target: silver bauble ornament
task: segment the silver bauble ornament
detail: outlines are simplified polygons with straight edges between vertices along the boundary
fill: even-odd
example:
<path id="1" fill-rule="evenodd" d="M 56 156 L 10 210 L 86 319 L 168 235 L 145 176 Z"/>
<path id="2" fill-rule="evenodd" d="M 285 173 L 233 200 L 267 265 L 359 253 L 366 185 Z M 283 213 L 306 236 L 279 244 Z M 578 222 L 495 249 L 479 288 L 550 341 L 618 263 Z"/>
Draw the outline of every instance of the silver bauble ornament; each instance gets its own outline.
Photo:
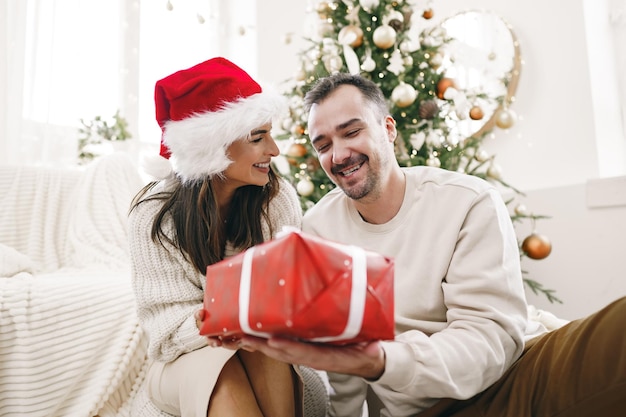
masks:
<path id="1" fill-rule="evenodd" d="M 492 178 L 497 180 L 501 179 L 502 175 L 502 171 L 501 167 L 497 164 L 493 163 L 491 163 L 488 168 L 486 173 L 489 178 Z"/>
<path id="2" fill-rule="evenodd" d="M 475 160 L 482 163 L 488 160 L 490 156 L 487 151 L 480 149 L 482 150 L 478 150 L 474 155 Z"/>
<path id="3" fill-rule="evenodd" d="M 361 68 L 363 71 L 370 72 L 374 71 L 376 67 L 376 63 L 374 59 L 369 56 L 368 56 L 361 65 Z"/>
<path id="4" fill-rule="evenodd" d="M 438 157 L 433 156 L 431 156 L 427 159 L 426 164 L 427 166 L 439 168 L 441 166 L 441 162 Z"/>
<path id="5" fill-rule="evenodd" d="M 389 25 L 381 25 L 374 30 L 373 37 L 373 41 L 376 46 L 382 49 L 388 49 L 394 45 L 396 41 L 397 32 Z"/>
<path id="6" fill-rule="evenodd" d="M 417 93 L 414 87 L 404 82 L 400 82 L 393 90 L 391 94 L 391 99 L 394 104 L 400 108 L 407 107 L 414 103 L 417 96 Z"/>
<path id="7" fill-rule="evenodd" d="M 514 210 L 516 215 L 521 216 L 526 216 L 528 215 L 528 211 L 526 206 L 522 204 L 520 204 L 516 206 Z"/>
<path id="8" fill-rule="evenodd" d="M 299 195 L 306 197 L 310 196 L 313 192 L 314 190 L 314 186 L 313 182 L 308 179 L 301 179 L 296 185 L 296 189 Z"/>

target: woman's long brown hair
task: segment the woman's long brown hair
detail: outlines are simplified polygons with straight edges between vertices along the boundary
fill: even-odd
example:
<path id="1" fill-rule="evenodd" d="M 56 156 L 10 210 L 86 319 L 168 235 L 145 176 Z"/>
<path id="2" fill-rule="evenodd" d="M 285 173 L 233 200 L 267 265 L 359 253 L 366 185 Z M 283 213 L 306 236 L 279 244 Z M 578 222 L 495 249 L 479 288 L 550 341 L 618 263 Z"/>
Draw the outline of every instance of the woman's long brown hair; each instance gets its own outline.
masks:
<path id="1" fill-rule="evenodd" d="M 273 228 L 268 215 L 269 202 L 278 193 L 279 182 L 276 174 L 270 170 L 268 183 L 263 187 L 252 185 L 244 186 L 237 189 L 230 205 L 230 210 L 227 218 L 221 218 L 212 186 L 212 180 L 208 178 L 185 186 L 179 181 L 173 190 L 146 195 L 158 182 L 152 182 L 145 186 L 133 199 L 130 210 L 134 210 L 140 204 L 147 201 L 159 200 L 164 203 L 154 219 L 151 230 L 151 237 L 154 242 L 163 245 L 165 241 L 177 248 L 194 266 L 200 273 L 206 274 L 206 267 L 223 259 L 226 241 L 230 241 L 234 247 L 243 250 L 263 242 L 262 220 L 266 221 L 271 233 Z M 172 219 L 176 236 L 168 236 L 163 229 L 163 224 L 168 215 Z"/>

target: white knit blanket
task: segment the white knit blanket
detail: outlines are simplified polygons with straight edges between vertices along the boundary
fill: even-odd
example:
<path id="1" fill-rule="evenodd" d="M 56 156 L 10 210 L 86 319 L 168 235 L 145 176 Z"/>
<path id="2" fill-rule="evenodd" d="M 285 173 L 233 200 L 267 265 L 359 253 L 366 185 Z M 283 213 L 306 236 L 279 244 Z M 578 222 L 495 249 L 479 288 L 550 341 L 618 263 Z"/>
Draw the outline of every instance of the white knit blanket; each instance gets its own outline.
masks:
<path id="1" fill-rule="evenodd" d="M 0 362 L 3 368 L 0 375 L 0 416 L 99 416 L 114 415 L 127 399 L 144 363 L 146 350 L 143 333 L 139 327 L 134 312 L 134 301 L 127 276 L 116 273 L 87 273 L 76 270 L 35 276 L 25 273 L 0 280 L 0 293 L 3 297 L 0 312 Z"/>
<path id="2" fill-rule="evenodd" d="M 137 397 L 146 364 L 146 338 L 138 324 L 131 282 L 127 245 L 126 218 L 131 199 L 143 183 L 129 156 L 118 154 L 106 157 L 85 168 L 0 167 L 0 309 L 0 416 L 57 417 L 130 416 L 131 402 Z"/>

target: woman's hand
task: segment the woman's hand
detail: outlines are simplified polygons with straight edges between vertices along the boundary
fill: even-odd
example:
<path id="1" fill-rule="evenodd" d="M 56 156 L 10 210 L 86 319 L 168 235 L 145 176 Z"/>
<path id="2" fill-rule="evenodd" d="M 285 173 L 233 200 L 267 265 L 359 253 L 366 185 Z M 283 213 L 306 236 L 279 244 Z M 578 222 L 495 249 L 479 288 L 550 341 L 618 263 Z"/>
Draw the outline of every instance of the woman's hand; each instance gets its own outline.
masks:
<path id="1" fill-rule="evenodd" d="M 207 336 L 209 346 L 214 347 L 222 347 L 233 350 L 238 350 L 240 347 L 240 337 L 235 337 L 227 336 L 229 337 L 216 336 L 218 337 L 211 336 Z M 198 330 L 202 329 L 203 321 L 208 317 L 208 313 L 205 309 L 200 309 L 195 312 L 194 316 Z"/>
<path id="2" fill-rule="evenodd" d="M 196 321 L 196 325 L 199 331 L 202 327 L 203 322 L 206 318 L 208 313 L 204 309 L 200 309 L 195 312 L 194 317 Z"/>

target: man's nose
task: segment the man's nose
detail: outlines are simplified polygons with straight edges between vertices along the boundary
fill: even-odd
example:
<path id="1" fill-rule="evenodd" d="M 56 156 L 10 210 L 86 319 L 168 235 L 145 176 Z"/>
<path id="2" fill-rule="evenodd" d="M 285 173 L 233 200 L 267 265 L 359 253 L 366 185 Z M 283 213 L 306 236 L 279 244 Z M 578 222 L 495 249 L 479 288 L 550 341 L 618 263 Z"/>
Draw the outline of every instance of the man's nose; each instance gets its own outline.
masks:
<path id="1" fill-rule="evenodd" d="M 332 160 L 333 164 L 339 164 L 346 160 L 350 158 L 351 152 L 349 148 L 349 147 L 342 144 L 333 144 L 333 151 Z"/>

